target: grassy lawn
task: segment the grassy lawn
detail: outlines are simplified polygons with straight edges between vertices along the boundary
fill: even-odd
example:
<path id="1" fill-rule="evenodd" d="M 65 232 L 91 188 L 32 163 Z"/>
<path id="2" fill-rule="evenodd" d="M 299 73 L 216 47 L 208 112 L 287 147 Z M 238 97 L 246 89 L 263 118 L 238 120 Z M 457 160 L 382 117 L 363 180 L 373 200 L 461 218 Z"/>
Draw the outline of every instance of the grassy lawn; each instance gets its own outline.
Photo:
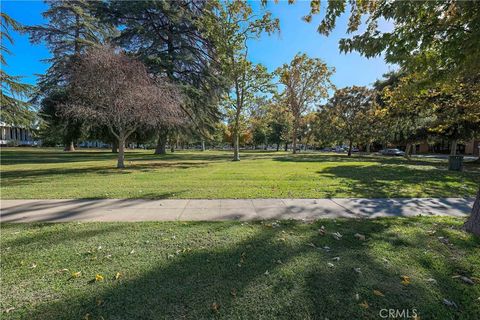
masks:
<path id="1" fill-rule="evenodd" d="M 437 218 L 407 218 L 368 220 L 330 220 L 307 223 L 289 221 L 248 223 L 232 222 L 197 223 L 86 223 L 48 224 L 3 224 L 1 242 L 1 319 L 203 319 L 210 318 L 233 319 L 379 319 L 379 310 L 386 308 L 416 310 L 421 319 L 477 319 L 480 312 L 480 240 L 459 230 L 462 219 Z M 355 239 L 354 233 L 366 235 L 366 241 Z M 339 232 L 344 236 L 339 240 L 333 239 L 333 232 Z M 467 284 L 460 276 L 469 277 L 475 284 Z M 322 224 L 327 232 L 322 236 L 318 231 Z M 444 299 L 454 302 L 456 306 L 446 306 Z M 100 281 L 94 281 L 97 274 L 104 278 Z"/>
<path id="2" fill-rule="evenodd" d="M 465 172 L 448 172 L 445 160 L 419 159 L 408 161 L 402 158 L 391 158 L 379 156 L 354 156 L 350 159 L 345 155 L 316 153 L 293 155 L 281 152 L 243 152 L 241 162 L 231 162 L 231 152 L 211 151 L 203 152 L 179 152 L 162 156 L 154 156 L 151 150 L 130 152 L 127 156 L 127 170 L 114 169 L 116 156 L 107 151 L 78 151 L 74 153 L 65 153 L 58 149 L 38 149 L 4 148 L 1 153 L 2 169 L 1 199 L 62 198 L 314 198 L 337 197 L 448 197 L 473 196 L 480 181 L 480 166 L 469 165 Z"/>

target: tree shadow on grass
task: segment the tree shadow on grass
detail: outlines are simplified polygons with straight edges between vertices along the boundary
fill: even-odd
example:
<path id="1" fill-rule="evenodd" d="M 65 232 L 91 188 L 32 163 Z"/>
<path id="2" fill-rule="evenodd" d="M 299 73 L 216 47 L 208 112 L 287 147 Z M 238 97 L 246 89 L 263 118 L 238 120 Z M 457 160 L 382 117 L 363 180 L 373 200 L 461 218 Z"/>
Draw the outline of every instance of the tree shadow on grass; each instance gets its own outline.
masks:
<path id="1" fill-rule="evenodd" d="M 455 172 L 444 170 L 437 170 L 431 169 L 427 170 L 398 165 L 389 165 L 385 166 L 375 165 L 355 165 L 344 164 L 336 166 L 324 168 L 316 173 L 325 176 L 330 176 L 337 179 L 342 179 L 341 187 L 347 189 L 346 193 L 355 195 L 355 197 L 363 197 L 368 198 L 375 197 L 379 198 L 400 197 L 421 197 L 427 194 L 433 197 L 443 197 L 447 196 L 460 197 L 471 196 L 474 194 L 476 186 L 480 181 L 480 174 L 475 174 L 463 172 Z M 333 193 L 331 197 L 336 196 Z"/>
<path id="2" fill-rule="evenodd" d="M 133 270 L 123 270 L 127 276 L 117 281 L 108 279 L 104 282 L 92 284 L 89 288 L 55 300 L 41 302 L 22 312 L 29 319 L 66 319 L 81 318 L 88 314 L 93 319 L 207 319 L 215 318 L 228 319 L 347 319 L 362 318 L 377 319 L 379 310 L 383 308 L 408 309 L 416 308 L 423 319 L 450 318 L 474 319 L 476 308 L 460 297 L 468 290 L 470 299 L 474 294 L 475 288 L 452 282 L 450 271 L 461 268 L 454 259 L 443 259 L 440 266 L 430 266 L 425 269 L 427 274 L 412 274 L 412 284 L 402 285 L 400 276 L 412 266 L 422 263 L 422 257 L 407 253 L 409 249 L 420 253 L 431 239 L 425 239 L 425 235 L 411 241 L 405 239 L 401 242 L 391 240 L 388 235 L 391 231 L 389 220 L 363 222 L 341 220 L 337 221 L 322 221 L 312 224 L 282 222 L 276 227 L 254 225 L 248 236 L 233 239 L 227 244 L 222 239 L 230 234 L 236 234 L 238 224 L 226 223 L 207 224 L 197 223 L 186 224 L 179 234 L 187 234 L 197 227 L 206 227 L 197 235 L 209 239 L 207 247 L 202 246 L 175 255 L 175 247 L 171 247 L 172 257 L 163 257 L 152 251 L 154 258 L 145 266 L 146 256 L 135 256 L 136 262 L 129 265 Z M 404 263 L 384 262 L 376 251 L 378 246 L 385 246 L 401 255 L 408 255 L 412 260 Z M 442 284 L 440 288 L 434 287 L 422 277 L 435 276 L 437 281 L 459 287 L 455 289 L 449 289 Z M 444 306 L 440 300 L 444 295 L 460 304 L 458 310 Z M 360 242 L 352 236 L 356 232 L 366 234 L 368 238 L 375 237 L 375 241 Z M 322 223 L 330 233 L 322 238 L 316 231 Z M 480 243 L 471 238 L 464 247 L 471 250 Z M 335 231 L 344 235 L 341 241 L 334 240 L 329 234 Z M 373 289 L 384 293 L 385 297 L 373 295 Z M 363 302 L 368 303 L 369 309 L 358 305 Z M 387 257 L 395 260 L 395 253 Z M 352 268 L 361 268 L 359 273 Z M 331 260 L 338 256 L 340 261 Z M 406 221 L 404 227 L 411 223 Z M 216 225 L 215 230 L 209 228 Z"/>

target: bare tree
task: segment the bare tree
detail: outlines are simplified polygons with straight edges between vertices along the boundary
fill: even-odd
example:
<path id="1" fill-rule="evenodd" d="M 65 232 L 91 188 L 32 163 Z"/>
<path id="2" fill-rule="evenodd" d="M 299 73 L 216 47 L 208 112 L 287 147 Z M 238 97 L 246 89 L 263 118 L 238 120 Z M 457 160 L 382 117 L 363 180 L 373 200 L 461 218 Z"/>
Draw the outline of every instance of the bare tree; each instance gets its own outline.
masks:
<path id="1" fill-rule="evenodd" d="M 124 168 L 124 151 L 126 139 L 137 129 L 141 127 L 154 127 L 161 123 L 168 125 L 182 121 L 183 117 L 180 105 L 182 100 L 178 89 L 165 79 L 155 78 L 148 73 L 144 64 L 125 54 L 108 47 L 91 48 L 85 55 L 77 56 L 70 73 L 69 99 L 64 108 L 65 115 L 74 118 L 81 119 L 94 125 L 105 125 L 117 139 L 119 148 L 117 168 Z"/>

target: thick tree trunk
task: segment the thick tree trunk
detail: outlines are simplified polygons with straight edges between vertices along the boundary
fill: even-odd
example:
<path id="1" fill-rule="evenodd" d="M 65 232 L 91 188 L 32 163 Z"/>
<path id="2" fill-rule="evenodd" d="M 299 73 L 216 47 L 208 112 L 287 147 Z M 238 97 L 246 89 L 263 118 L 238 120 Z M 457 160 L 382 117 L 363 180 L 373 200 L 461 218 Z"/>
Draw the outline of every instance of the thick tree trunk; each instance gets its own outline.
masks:
<path id="1" fill-rule="evenodd" d="M 280 147 L 280 143 L 277 143 L 276 146 L 276 151 L 278 152 Z"/>
<path id="2" fill-rule="evenodd" d="M 466 231 L 470 232 L 480 237 L 480 188 L 479 188 L 473 207 L 471 214 L 469 218 L 466 222 L 463 227 Z"/>
<path id="3" fill-rule="evenodd" d="M 70 141 L 69 143 L 65 145 L 64 151 L 67 152 L 71 152 L 75 151 L 74 141 Z"/>
<path id="4" fill-rule="evenodd" d="M 162 155 L 166 154 L 166 147 L 168 136 L 168 130 L 160 130 L 158 137 L 157 144 L 154 154 L 158 154 Z"/>
<path id="5" fill-rule="evenodd" d="M 112 153 L 118 153 L 118 141 L 116 140 L 112 142 Z"/>
<path id="6" fill-rule="evenodd" d="M 203 138 L 201 141 L 201 151 L 205 151 L 205 142 Z"/>
<path id="7" fill-rule="evenodd" d="M 119 139 L 118 143 L 119 147 L 118 158 L 117 164 L 117 168 L 123 168 L 125 167 L 124 163 L 125 153 L 125 139 Z"/>
<path id="8" fill-rule="evenodd" d="M 284 149 L 286 153 L 288 150 L 288 142 L 285 142 L 285 146 Z"/>
<path id="9" fill-rule="evenodd" d="M 349 144 L 348 155 L 350 157 L 352 153 L 352 151 L 353 141 L 351 140 L 349 140 Z"/>
<path id="10" fill-rule="evenodd" d="M 456 153 L 457 149 L 457 141 L 455 138 L 453 141 L 452 139 L 451 146 L 450 155 L 452 156 L 456 156 L 457 152 Z"/>

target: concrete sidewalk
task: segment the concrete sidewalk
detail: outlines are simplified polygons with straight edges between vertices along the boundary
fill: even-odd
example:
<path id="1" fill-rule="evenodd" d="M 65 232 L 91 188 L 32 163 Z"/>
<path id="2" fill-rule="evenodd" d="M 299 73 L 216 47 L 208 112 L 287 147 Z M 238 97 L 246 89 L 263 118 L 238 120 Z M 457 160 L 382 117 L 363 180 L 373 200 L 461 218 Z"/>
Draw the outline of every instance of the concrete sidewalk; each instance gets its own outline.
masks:
<path id="1" fill-rule="evenodd" d="M 200 221 L 233 220 L 288 219 L 350 218 L 372 218 L 394 216 L 441 215 L 463 217 L 469 214 L 474 203 L 474 198 L 419 198 L 397 199 L 369 199 L 334 198 L 330 199 L 228 199 L 206 200 L 197 199 L 159 200 L 128 199 L 70 200 L 1 200 L 0 222 L 54 222 L 77 221 Z"/>

